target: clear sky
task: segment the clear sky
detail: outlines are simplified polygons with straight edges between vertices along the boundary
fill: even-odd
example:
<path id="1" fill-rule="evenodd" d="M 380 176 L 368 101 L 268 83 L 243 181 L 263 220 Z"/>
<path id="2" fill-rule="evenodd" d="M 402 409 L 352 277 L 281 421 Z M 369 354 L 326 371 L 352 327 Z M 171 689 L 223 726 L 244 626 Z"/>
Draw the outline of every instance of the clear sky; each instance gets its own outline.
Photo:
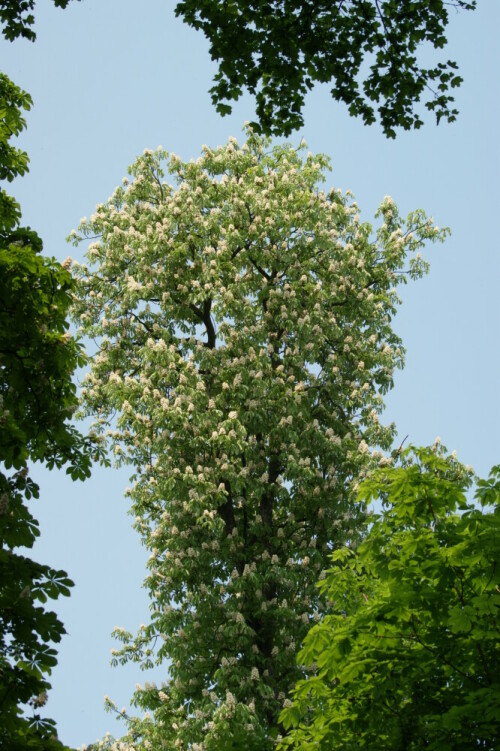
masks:
<path id="1" fill-rule="evenodd" d="M 499 459 L 498 334 L 500 155 L 498 144 L 500 55 L 497 37 L 500 26 L 499 0 L 482 0 L 476 13 L 452 13 L 445 56 L 458 61 L 465 81 L 456 96 L 460 114 L 457 124 L 435 126 L 430 117 L 422 130 L 401 134 L 395 142 L 386 140 L 378 126 L 364 127 L 330 98 L 327 85 L 316 88 L 308 98 L 303 129 L 289 139 L 297 145 L 304 136 L 311 150 L 325 152 L 333 161 L 330 185 L 354 191 L 364 219 L 369 220 L 384 195 L 391 194 L 403 213 L 423 207 L 439 226 L 449 225 L 454 233 L 444 246 L 430 246 L 431 275 L 406 287 L 395 326 L 407 349 L 407 364 L 387 401 L 386 420 L 397 422 L 400 437 L 417 444 L 430 444 L 439 434 L 445 445 L 484 476 Z M 41 234 L 46 252 L 62 261 L 69 253 L 81 261 L 84 248 L 76 251 L 64 242 L 70 230 L 113 192 L 136 155 L 159 144 L 187 159 L 198 156 L 203 143 L 215 146 L 233 135 L 240 139 L 242 122 L 253 117 L 252 98 L 241 99 L 230 117 L 220 118 L 212 107 L 208 93 L 215 67 L 209 60 L 207 40 L 174 17 L 174 3 L 169 0 L 81 0 L 60 11 L 47 0 L 38 0 L 36 7 L 36 43 L 0 41 L 1 69 L 34 97 L 34 107 L 28 118 L 28 129 L 20 141 L 31 157 L 30 174 L 14 183 L 11 191 L 21 203 L 24 220 Z M 103 736 L 107 729 L 118 736 L 121 727 L 102 708 L 105 693 L 125 706 L 137 683 L 166 675 L 165 666 L 150 676 L 133 667 L 112 669 L 109 665 L 112 627 L 119 624 L 134 632 L 148 617 L 147 597 L 141 589 L 147 557 L 131 527 L 123 494 L 128 472 L 96 468 L 91 481 L 74 485 L 63 473 L 36 470 L 42 493 L 33 510 L 43 531 L 33 554 L 40 561 L 67 570 L 76 583 L 71 598 L 56 605 L 69 633 L 61 646 L 46 714 L 56 719 L 62 741 L 77 746 Z"/>

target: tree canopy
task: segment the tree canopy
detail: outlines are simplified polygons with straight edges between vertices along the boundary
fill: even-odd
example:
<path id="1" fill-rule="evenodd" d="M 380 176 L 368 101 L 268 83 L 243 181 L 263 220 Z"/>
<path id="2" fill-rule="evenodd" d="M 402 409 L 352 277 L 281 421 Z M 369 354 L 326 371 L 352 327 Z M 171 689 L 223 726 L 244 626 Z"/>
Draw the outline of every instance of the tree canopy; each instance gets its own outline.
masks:
<path id="1" fill-rule="evenodd" d="M 39 710 L 45 703 L 50 685 L 47 679 L 56 663 L 54 644 L 60 641 L 64 628 L 54 613 L 41 607 L 50 599 L 69 594 L 70 581 L 65 572 L 37 563 L 15 551 L 18 547 L 31 548 L 40 530 L 26 503 L 39 497 L 39 489 L 28 475 L 28 461 L 42 461 L 49 467 L 67 465 L 67 471 L 74 479 L 89 476 L 91 446 L 68 422 L 77 405 L 76 388 L 71 379 L 76 367 L 85 363 L 81 347 L 68 332 L 67 315 L 73 283 L 70 273 L 53 259 L 41 256 L 42 242 L 32 229 L 20 226 L 21 212 L 18 202 L 2 188 L 0 192 L 0 745 L 13 751 L 63 748 L 56 740 L 54 721 L 40 717 Z M 23 114 L 31 105 L 30 97 L 0 73 L 0 178 L 9 182 L 27 172 L 28 156 L 9 142 L 25 125 Z M 21 708 L 28 703 L 35 711 L 28 719 Z"/>
<path id="2" fill-rule="evenodd" d="M 333 567 L 319 584 L 319 591 L 331 602 L 328 614 L 310 631 L 299 654 L 300 665 L 314 667 L 313 675 L 299 682 L 280 719 L 290 731 L 281 749 L 357 749 L 399 751 L 446 751 L 483 749 L 494 751 L 500 744 L 500 657 L 498 648 L 500 633 L 500 574 L 498 563 L 500 536 L 500 467 L 493 468 L 489 480 L 478 480 L 474 504 L 466 499 L 472 472 L 436 446 L 404 451 L 402 466 L 380 469 L 362 484 L 358 498 L 361 502 L 382 501 L 383 511 L 368 519 L 366 537 L 359 546 L 337 547 L 332 556 Z"/>
<path id="3" fill-rule="evenodd" d="M 217 111 L 223 115 L 231 112 L 231 101 L 239 98 L 245 88 L 255 96 L 257 120 L 253 125 L 267 135 L 287 135 L 304 124 L 302 113 L 305 96 L 315 83 L 334 83 L 331 91 L 333 98 L 346 104 L 351 115 L 362 117 L 364 124 L 373 124 L 378 117 L 386 136 L 395 137 L 397 128 L 418 128 L 423 124 L 421 102 L 440 120 L 454 121 L 458 114 L 451 91 L 462 83 L 455 61 L 446 60 L 427 66 L 420 61 L 427 45 L 440 51 L 447 43 L 445 34 L 450 9 L 474 10 L 477 0 L 445 0 L 401 2 L 394 0 L 239 0 L 221 3 L 216 0 L 180 0 L 175 12 L 194 28 L 202 29 L 210 43 L 210 55 L 220 65 L 210 92 Z"/>
<path id="4" fill-rule="evenodd" d="M 130 496 L 136 528 L 151 553 L 146 585 L 152 600 L 152 616 L 135 637 L 121 627 L 115 634 L 123 643 L 114 661 L 134 660 L 146 666 L 171 660 L 164 687 L 147 685 L 136 692 L 136 705 L 153 713 L 154 720 L 130 720 L 128 737 L 135 748 L 149 748 L 148 742 L 206 751 L 271 750 L 279 731 L 278 717 L 287 693 L 303 670 L 296 667 L 295 654 L 311 623 L 320 617 L 323 608 L 315 583 L 334 543 L 356 538 L 359 510 L 351 495 L 357 477 L 386 459 L 378 449 L 390 447 L 394 429 L 379 422 L 383 394 L 392 386 L 393 370 L 402 364 L 403 348 L 390 323 L 398 301 L 396 286 L 408 277 L 419 277 L 427 268 L 418 251 L 426 240 L 442 239 L 446 235 L 418 210 L 403 222 L 392 199 L 385 196 L 378 213 L 378 230 L 361 221 L 356 203 L 337 189 L 319 190 L 329 160 L 286 145 L 273 148 L 249 129 L 243 146 L 234 139 L 214 150 L 204 145 L 200 158 L 184 163 L 177 155 L 146 150 L 130 169 L 131 177 L 72 234 L 76 243 L 89 236 L 88 264 L 72 267 L 80 280 L 75 315 L 83 333 L 99 343 L 81 391 L 87 413 L 95 416 L 95 431 L 109 444 L 118 461 L 134 466 Z"/>

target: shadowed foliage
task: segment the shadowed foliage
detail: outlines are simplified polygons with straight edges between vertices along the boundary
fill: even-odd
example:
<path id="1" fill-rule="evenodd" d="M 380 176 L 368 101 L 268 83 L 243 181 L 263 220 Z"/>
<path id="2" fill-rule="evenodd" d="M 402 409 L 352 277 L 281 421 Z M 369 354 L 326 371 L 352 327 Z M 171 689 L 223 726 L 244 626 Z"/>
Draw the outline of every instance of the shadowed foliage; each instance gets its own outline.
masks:
<path id="1" fill-rule="evenodd" d="M 20 37 L 28 39 L 30 41 L 35 41 L 36 37 L 33 27 L 35 20 L 33 12 L 35 5 L 35 0 L 0 0 L 0 21 L 4 26 L 2 33 L 7 40 L 12 41 Z M 71 0 L 53 0 L 55 6 L 63 9 L 66 8 Z"/>
<path id="2" fill-rule="evenodd" d="M 176 7 L 176 13 L 194 28 L 203 30 L 210 43 L 210 55 L 220 65 L 210 92 L 217 111 L 223 115 L 231 112 L 231 101 L 239 99 L 245 89 L 255 95 L 257 120 L 252 126 L 268 135 L 287 135 L 304 124 L 302 112 L 306 93 L 317 83 L 333 84 L 331 92 L 333 98 L 346 104 L 351 115 L 361 117 L 366 125 L 379 119 L 386 136 L 394 138 L 398 127 L 408 130 L 424 124 L 417 103 L 422 102 L 440 120 L 454 121 L 458 113 L 450 91 L 462 83 L 455 62 L 449 60 L 426 66 L 421 63 L 421 50 L 442 49 L 446 44 L 445 32 L 451 10 L 473 10 L 477 2 L 461 0 L 415 0 L 411 2 L 396 0 L 233 0 L 226 2 L 215 0 L 182 0 Z"/>

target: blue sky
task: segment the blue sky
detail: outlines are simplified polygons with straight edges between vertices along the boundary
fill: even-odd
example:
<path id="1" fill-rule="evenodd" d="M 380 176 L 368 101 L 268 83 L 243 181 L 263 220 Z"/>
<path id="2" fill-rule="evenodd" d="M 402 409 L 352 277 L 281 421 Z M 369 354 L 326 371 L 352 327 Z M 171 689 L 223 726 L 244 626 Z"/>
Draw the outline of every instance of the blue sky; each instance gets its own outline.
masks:
<path id="1" fill-rule="evenodd" d="M 458 61 L 465 81 L 456 96 L 460 114 L 457 124 L 435 126 L 430 117 L 421 131 L 401 134 L 395 142 L 386 140 L 378 126 L 364 127 L 330 98 L 327 86 L 318 87 L 308 96 L 303 128 L 288 140 L 298 144 L 303 136 L 312 151 L 328 153 L 334 166 L 328 184 L 354 191 L 364 219 L 370 220 L 384 195 L 391 194 L 403 213 L 422 207 L 442 226 L 451 226 L 452 234 L 444 246 L 430 246 L 431 275 L 403 289 L 403 303 L 394 324 L 407 349 L 407 363 L 387 401 L 386 420 L 397 422 L 400 437 L 417 444 L 429 444 L 439 434 L 446 446 L 483 476 L 499 458 L 498 350 L 499 312 L 498 210 L 500 195 L 500 155 L 498 144 L 500 57 L 497 35 L 500 24 L 499 0 L 482 0 L 476 13 L 452 13 L 445 56 Z M 31 156 L 30 174 L 14 183 L 12 190 L 22 206 L 24 220 L 42 235 L 46 252 L 62 261 L 69 254 L 81 260 L 84 248 L 76 252 L 64 242 L 70 230 L 112 192 L 137 154 L 160 144 L 188 159 L 199 154 L 203 143 L 218 145 L 232 135 L 240 138 L 243 121 L 253 118 L 253 101 L 247 96 L 235 105 L 233 115 L 222 119 L 213 109 L 208 92 L 215 67 L 209 60 L 207 40 L 175 18 L 171 0 L 82 0 L 61 11 L 48 0 L 39 0 L 36 7 L 37 43 L 1 41 L 2 70 L 34 97 L 34 107 L 28 118 L 28 129 L 19 141 Z M 70 599 L 56 605 L 69 633 L 61 646 L 46 713 L 56 719 L 62 740 L 75 746 L 91 742 L 108 731 L 119 735 L 120 727 L 102 708 L 105 693 L 125 706 L 137 683 L 153 678 L 132 667 L 110 669 L 111 629 L 119 624 L 133 631 L 148 618 L 148 602 L 141 589 L 146 555 L 130 525 L 124 493 L 128 471 L 96 469 L 90 481 L 74 485 L 63 473 L 35 469 L 42 493 L 33 510 L 43 530 L 35 549 L 36 559 L 67 570 L 77 584 Z M 165 667 L 152 676 L 160 681 Z"/>

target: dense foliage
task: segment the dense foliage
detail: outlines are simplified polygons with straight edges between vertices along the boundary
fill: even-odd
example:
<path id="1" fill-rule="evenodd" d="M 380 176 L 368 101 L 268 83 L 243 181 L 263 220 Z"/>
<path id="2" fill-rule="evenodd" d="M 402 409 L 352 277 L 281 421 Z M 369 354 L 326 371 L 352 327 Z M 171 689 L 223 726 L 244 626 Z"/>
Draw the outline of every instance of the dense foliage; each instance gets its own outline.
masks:
<path id="1" fill-rule="evenodd" d="M 378 114 L 384 133 L 389 137 L 395 137 L 395 128 L 418 128 L 423 124 L 421 102 L 440 120 L 454 121 L 458 112 L 453 106 L 454 98 L 450 92 L 462 82 L 455 63 L 449 60 L 426 67 L 420 62 L 422 46 L 430 45 L 440 51 L 446 44 L 445 30 L 449 20 L 449 9 L 475 9 L 476 0 L 443 0 L 402 2 L 398 0 L 252 0 L 237 0 L 221 3 L 216 0 L 180 0 L 175 12 L 196 29 L 202 29 L 209 41 L 211 58 L 220 64 L 211 93 L 218 112 L 224 115 L 231 112 L 230 100 L 238 100 L 245 88 L 256 97 L 257 128 L 266 134 L 287 135 L 304 124 L 302 113 L 305 96 L 315 83 L 333 83 L 332 97 L 346 104 L 351 115 L 361 117 L 366 125 L 375 122 Z"/>
<path id="2" fill-rule="evenodd" d="M 30 41 L 35 41 L 36 37 L 33 27 L 35 20 L 33 13 L 35 4 L 35 0 L 0 0 L 0 21 L 3 25 L 2 33 L 7 40 L 12 41 L 20 37 L 26 38 Z M 71 0 L 52 0 L 55 6 L 65 9 Z"/>
<path id="3" fill-rule="evenodd" d="M 80 347 L 69 334 L 66 316 L 70 302 L 71 276 L 68 270 L 50 259 L 41 256 L 42 242 L 33 230 L 20 226 L 21 213 L 18 203 L 2 188 L 0 192 L 0 746 L 10 750 L 58 748 L 53 721 L 41 718 L 38 709 L 44 705 L 50 685 L 47 678 L 56 662 L 53 643 L 60 641 L 64 628 L 53 612 L 43 609 L 47 599 L 69 594 L 70 581 L 65 573 L 37 563 L 15 551 L 18 547 L 31 548 L 38 533 L 38 525 L 25 503 L 39 496 L 39 487 L 29 478 L 27 462 L 38 460 L 50 467 L 66 464 L 73 479 L 89 475 L 90 447 L 68 422 L 76 406 L 76 390 L 71 381 L 72 373 L 84 360 Z M 24 128 L 23 110 L 30 109 L 31 98 L 0 73 L 0 178 L 9 182 L 27 171 L 28 156 L 8 142 Z M 21 704 L 30 704 L 34 711 L 29 719 L 24 714 Z"/>
<path id="4" fill-rule="evenodd" d="M 426 270 L 418 251 L 424 242 L 445 236 L 418 210 L 403 223 L 391 198 L 382 200 L 378 232 L 360 220 L 357 204 L 338 190 L 318 190 L 328 159 L 286 145 L 273 147 L 247 130 L 248 141 L 240 147 L 235 139 L 186 163 L 173 153 L 146 151 L 130 169 L 131 176 L 73 235 L 75 243 L 89 236 L 88 265 L 72 267 L 80 280 L 75 316 L 85 334 L 99 343 L 82 391 L 86 412 L 95 416 L 95 432 L 110 443 L 119 463 L 130 463 L 136 468 L 129 494 L 136 526 L 151 554 L 146 585 L 152 598 L 152 616 L 135 637 L 120 628 L 115 634 L 124 644 L 114 661 L 171 661 L 167 685 L 137 690 L 135 703 L 154 713 L 154 720 L 130 720 L 129 737 L 139 749 L 141 739 L 168 748 L 267 751 L 279 731 L 278 716 L 288 691 L 304 671 L 296 666 L 296 649 L 324 607 L 314 583 L 327 563 L 332 544 L 355 538 L 359 511 L 352 498 L 353 480 L 385 458 L 374 447 L 388 448 L 394 432 L 379 422 L 383 393 L 392 386 L 393 370 L 402 364 L 401 344 L 391 327 L 397 284 Z"/>
<path id="5" fill-rule="evenodd" d="M 331 601 L 329 613 L 309 632 L 298 658 L 302 666 L 315 666 L 314 675 L 298 683 L 293 700 L 281 715 L 282 723 L 291 730 L 281 749 L 355 749 L 405 751 L 497 750 L 500 743 L 500 573 L 498 562 L 500 547 L 500 466 L 493 469 L 489 480 L 477 483 L 476 505 L 467 501 L 466 492 L 471 483 L 471 471 L 435 447 L 404 452 L 402 467 L 380 469 L 361 486 L 359 501 L 382 500 L 382 512 L 369 519 L 368 534 L 360 546 L 339 547 L 332 555 L 334 566 L 319 584 L 320 592 Z"/>

